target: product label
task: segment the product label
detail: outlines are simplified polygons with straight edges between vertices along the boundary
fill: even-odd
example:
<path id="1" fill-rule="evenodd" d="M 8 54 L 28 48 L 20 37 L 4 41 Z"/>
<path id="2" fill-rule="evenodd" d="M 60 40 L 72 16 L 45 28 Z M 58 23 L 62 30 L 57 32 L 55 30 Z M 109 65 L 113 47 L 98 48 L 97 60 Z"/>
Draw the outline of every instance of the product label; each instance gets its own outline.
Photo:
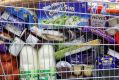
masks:
<path id="1" fill-rule="evenodd" d="M 106 22 L 107 18 L 105 16 L 99 15 L 92 15 L 91 20 L 91 26 L 96 27 L 105 27 Z"/>
<path id="2" fill-rule="evenodd" d="M 39 80 L 38 77 L 37 71 L 21 71 L 22 75 L 20 76 L 21 80 Z"/>
<path id="3" fill-rule="evenodd" d="M 40 70 L 39 73 L 40 73 L 39 76 L 39 80 L 56 80 L 56 76 L 55 71 L 54 69 L 50 70 Z"/>
<path id="4" fill-rule="evenodd" d="M 103 69 L 116 68 L 117 66 L 118 65 L 114 63 L 118 60 L 114 57 L 108 56 L 103 56 L 105 57 L 101 57 L 97 58 L 98 68 Z"/>
<path id="5" fill-rule="evenodd" d="M 30 45 L 34 47 L 35 45 L 35 43 L 37 43 L 39 39 L 34 36 L 30 34 L 26 40 L 26 43 L 30 43 Z M 32 45 L 32 43 L 33 43 L 33 44 Z"/>
<path id="6" fill-rule="evenodd" d="M 48 3 L 43 4 L 45 3 L 41 3 L 40 2 L 39 7 L 41 10 L 39 10 L 38 18 L 38 22 L 41 23 L 39 26 L 41 29 L 41 27 L 44 28 L 51 28 L 49 29 L 54 28 L 60 28 L 55 26 L 56 25 L 57 25 L 61 27 L 62 28 L 63 26 L 61 25 L 73 25 L 84 26 L 88 25 L 88 19 L 90 16 L 90 15 L 71 13 L 66 13 L 63 11 L 76 12 L 80 12 L 84 13 L 88 12 L 87 2 L 68 2 L 70 3 L 66 2 L 52 3 L 46 2 Z M 42 24 L 42 26 L 40 25 Z M 50 25 L 47 25 L 48 24 Z M 69 29 L 69 26 L 68 27 Z"/>

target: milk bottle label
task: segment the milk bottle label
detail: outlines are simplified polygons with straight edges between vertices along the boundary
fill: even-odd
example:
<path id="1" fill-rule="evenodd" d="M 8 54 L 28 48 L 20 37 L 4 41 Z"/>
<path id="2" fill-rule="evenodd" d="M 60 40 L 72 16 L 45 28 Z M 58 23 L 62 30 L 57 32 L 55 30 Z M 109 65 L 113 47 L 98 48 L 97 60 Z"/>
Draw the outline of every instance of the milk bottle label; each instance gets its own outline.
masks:
<path id="1" fill-rule="evenodd" d="M 33 71 L 21 71 L 22 74 L 20 78 L 22 79 L 20 80 L 39 80 L 38 77 L 38 76 L 37 72 Z"/>
<path id="2" fill-rule="evenodd" d="M 39 80 L 56 80 L 55 70 L 53 69 L 51 70 L 40 70 L 39 73 L 40 73 L 39 76 Z"/>

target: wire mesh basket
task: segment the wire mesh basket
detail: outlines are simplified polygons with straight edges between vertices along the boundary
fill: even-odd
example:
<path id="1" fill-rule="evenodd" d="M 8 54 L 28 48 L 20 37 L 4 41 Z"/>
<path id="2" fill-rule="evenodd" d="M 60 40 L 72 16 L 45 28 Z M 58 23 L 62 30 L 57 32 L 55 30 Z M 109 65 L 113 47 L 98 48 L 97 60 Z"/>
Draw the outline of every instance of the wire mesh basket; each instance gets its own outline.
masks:
<path id="1" fill-rule="evenodd" d="M 59 0 L 2 0 L 0 3 L 0 80 L 119 80 L 119 23 L 119 1 L 117 0 Z"/>

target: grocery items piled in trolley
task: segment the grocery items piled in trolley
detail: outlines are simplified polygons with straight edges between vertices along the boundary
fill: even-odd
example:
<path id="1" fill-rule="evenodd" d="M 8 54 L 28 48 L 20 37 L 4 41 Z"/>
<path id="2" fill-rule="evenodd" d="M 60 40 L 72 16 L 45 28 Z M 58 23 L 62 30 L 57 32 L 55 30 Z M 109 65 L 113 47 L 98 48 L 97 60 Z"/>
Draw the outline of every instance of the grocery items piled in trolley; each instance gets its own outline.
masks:
<path id="1" fill-rule="evenodd" d="M 48 2 L 41 2 L 37 4 L 37 8 L 34 10 L 28 8 L 22 7 L 23 8 L 13 6 L 7 7 L 2 11 L 0 13 L 0 63 L 0 80 L 43 80 L 70 79 L 74 80 L 85 79 L 91 79 L 104 78 L 108 78 L 113 77 L 112 78 L 116 76 L 119 80 L 119 72 L 115 72 L 119 70 L 119 16 L 119 5 L 112 3 L 104 3 L 82 2 L 58 2 L 54 3 Z M 109 70 L 115 71 L 113 73 L 109 72 L 105 74 L 101 75 L 100 73 Z"/>

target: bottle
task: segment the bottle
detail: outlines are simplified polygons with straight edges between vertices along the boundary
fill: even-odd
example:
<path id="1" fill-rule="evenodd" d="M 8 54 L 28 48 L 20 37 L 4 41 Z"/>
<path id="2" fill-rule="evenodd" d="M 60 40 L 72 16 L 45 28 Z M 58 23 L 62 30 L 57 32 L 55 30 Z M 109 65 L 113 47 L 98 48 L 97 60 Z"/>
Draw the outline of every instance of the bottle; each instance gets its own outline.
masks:
<path id="1" fill-rule="evenodd" d="M 39 66 L 38 64 L 39 74 L 40 72 L 39 76 L 39 80 L 56 80 L 55 70 L 56 72 L 55 65 L 56 65 L 54 55 L 54 50 L 52 45 L 42 45 L 40 49 L 38 51 L 38 60 Z"/>
<path id="2" fill-rule="evenodd" d="M 37 71 L 38 68 L 36 67 L 38 67 L 37 62 L 37 51 L 35 50 L 36 49 L 31 46 L 28 45 L 24 46 L 20 53 L 20 71 L 23 75 L 22 74 L 20 78 L 22 79 L 20 80 L 38 80 L 38 76 Z"/>

